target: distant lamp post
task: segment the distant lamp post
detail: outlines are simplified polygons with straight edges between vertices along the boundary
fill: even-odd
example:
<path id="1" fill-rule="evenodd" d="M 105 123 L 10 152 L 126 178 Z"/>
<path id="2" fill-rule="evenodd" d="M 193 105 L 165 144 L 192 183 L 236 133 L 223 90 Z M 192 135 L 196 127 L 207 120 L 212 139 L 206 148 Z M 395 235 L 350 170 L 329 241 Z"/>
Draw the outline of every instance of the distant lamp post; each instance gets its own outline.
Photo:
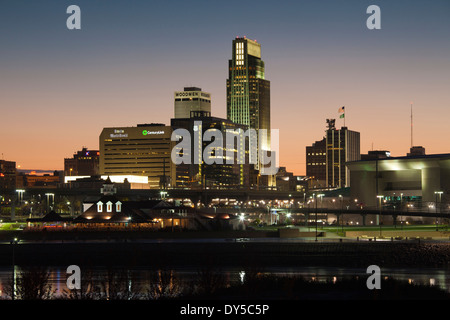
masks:
<path id="1" fill-rule="evenodd" d="M 23 195 L 25 192 L 25 190 L 21 189 L 17 189 L 16 191 L 18 194 L 18 201 L 19 207 L 22 203 L 23 199 Z"/>
<path id="2" fill-rule="evenodd" d="M 438 209 L 438 195 L 439 197 L 439 203 L 441 203 L 441 199 L 442 197 L 443 191 L 435 191 L 434 194 L 435 192 L 436 200 L 435 204 L 436 220 L 436 231 L 438 231 L 438 219 L 437 215 Z M 441 212 L 441 210 L 438 211 Z"/>
<path id="3" fill-rule="evenodd" d="M 381 216 L 382 204 L 381 202 L 383 198 L 383 195 L 377 195 L 377 197 L 379 200 L 379 218 L 380 234 L 380 238 L 382 235 L 382 220 Z"/>
<path id="4" fill-rule="evenodd" d="M 400 196 L 400 210 L 402 210 L 402 203 L 403 193 L 401 193 Z"/>
<path id="5" fill-rule="evenodd" d="M 323 210 L 323 197 L 326 195 L 324 194 L 318 194 L 318 196 L 320 199 L 320 206 L 322 212 Z M 327 219 L 328 221 L 328 218 Z"/>
<path id="6" fill-rule="evenodd" d="M 48 193 L 44 194 L 47 196 L 47 203 L 48 209 L 47 213 L 51 212 L 50 211 L 51 206 L 50 205 L 50 198 L 52 198 L 52 202 L 54 202 L 54 198 L 55 194 L 53 193 Z"/>
<path id="7" fill-rule="evenodd" d="M 18 242 L 18 240 L 19 239 L 15 238 L 9 243 L 12 245 L 12 284 L 11 297 L 13 301 L 15 298 L 16 283 L 15 268 L 15 246 Z"/>
<path id="8" fill-rule="evenodd" d="M 343 234 L 344 220 L 343 204 L 343 197 L 344 196 L 340 195 L 339 196 L 341 204 L 341 217 L 342 223 L 341 221 L 342 228 L 342 232 Z"/>
<path id="9" fill-rule="evenodd" d="M 313 195 L 314 198 L 313 201 L 315 200 L 315 241 L 317 241 L 318 233 L 317 215 L 317 199 L 315 193 Z"/>
<path id="10" fill-rule="evenodd" d="M 401 193 L 400 196 L 400 211 L 404 210 L 402 208 L 402 203 L 403 193 Z M 400 221 L 402 229 L 403 229 L 403 214 L 401 217 L 401 223 Z"/>

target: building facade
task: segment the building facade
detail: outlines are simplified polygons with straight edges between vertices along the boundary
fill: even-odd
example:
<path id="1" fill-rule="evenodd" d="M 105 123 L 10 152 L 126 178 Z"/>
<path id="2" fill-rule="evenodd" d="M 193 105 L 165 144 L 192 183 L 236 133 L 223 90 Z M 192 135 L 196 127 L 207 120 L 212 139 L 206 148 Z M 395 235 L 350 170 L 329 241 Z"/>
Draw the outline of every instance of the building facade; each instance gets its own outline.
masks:
<path id="1" fill-rule="evenodd" d="M 64 181 L 63 178 L 62 172 L 54 171 L 53 175 L 49 174 L 38 175 L 36 174 L 29 174 L 21 173 L 17 174 L 16 184 L 18 188 L 25 188 L 23 187 L 32 188 L 30 187 L 39 188 L 54 188 L 60 185 Z"/>
<path id="2" fill-rule="evenodd" d="M 372 150 L 365 154 L 361 154 L 361 160 L 366 160 L 381 159 L 390 157 L 390 151 L 384 150 Z"/>
<path id="3" fill-rule="evenodd" d="M 197 87 L 185 87 L 183 91 L 176 91 L 174 94 L 174 118 L 189 118 L 191 111 L 198 111 L 211 112 L 211 94 L 207 92 L 202 91 L 202 89 Z"/>
<path id="4" fill-rule="evenodd" d="M 16 188 L 16 162 L 12 161 L 0 160 L 0 189 L 11 189 L 11 190 Z"/>
<path id="5" fill-rule="evenodd" d="M 100 135 L 100 154 L 99 169 L 101 175 L 116 176 L 139 176 L 148 178 L 148 188 L 155 189 L 163 189 L 171 187 L 175 179 L 175 166 L 171 159 L 171 152 L 176 142 L 171 141 L 172 127 L 161 124 L 140 124 L 135 127 L 126 127 L 104 128 Z"/>
<path id="6" fill-rule="evenodd" d="M 360 147 L 360 133 L 355 131 L 349 130 L 346 126 L 336 130 L 335 123 L 335 119 L 327 119 L 328 126 L 323 139 L 316 142 L 311 145 L 306 147 L 306 173 L 309 178 L 309 188 L 329 189 L 350 187 L 350 174 L 348 169 L 345 162 L 361 160 Z"/>
<path id="7" fill-rule="evenodd" d="M 310 146 L 306 146 L 306 175 L 310 178 L 309 182 L 311 188 L 324 188 L 327 186 L 326 179 L 326 166 L 327 162 L 326 151 L 327 151 L 326 144 L 326 140 L 324 137 L 323 139 L 314 143 Z"/>
<path id="8" fill-rule="evenodd" d="M 361 155 L 360 152 L 360 133 L 355 131 L 348 130 L 348 127 L 342 127 L 339 130 L 334 127 L 334 121 L 329 121 L 329 125 L 326 131 L 326 183 L 329 188 L 342 188 L 350 186 L 350 174 L 349 170 L 346 166 L 346 162 L 355 161 L 360 160 Z"/>
<path id="9" fill-rule="evenodd" d="M 99 175 L 99 163 L 100 155 L 99 150 L 88 150 L 87 148 L 83 147 L 81 151 L 77 151 L 72 158 L 64 158 L 64 176 L 94 176 Z"/>
<path id="10" fill-rule="evenodd" d="M 247 127 L 222 118 L 212 117 L 209 112 L 197 111 L 192 111 L 189 118 L 179 119 L 171 119 L 171 125 L 173 130 L 180 129 L 184 129 L 188 131 L 191 137 L 191 143 L 190 150 L 181 150 L 189 153 L 190 164 L 178 164 L 176 169 L 177 173 L 176 186 L 181 187 L 197 188 L 212 187 L 222 188 L 231 187 L 248 187 L 250 182 L 249 175 L 250 165 L 248 159 L 248 140 L 235 142 L 241 144 L 232 150 L 233 164 L 227 164 L 227 130 L 234 131 L 240 129 L 245 132 Z M 211 144 L 211 141 L 205 141 L 202 138 L 207 130 L 219 130 L 224 140 L 220 141 L 222 154 L 205 153 L 205 149 Z M 238 161 L 240 155 L 238 149 L 242 145 L 243 150 L 242 159 L 243 164 L 239 164 Z M 223 163 L 204 163 L 208 160 L 219 160 Z M 195 144 L 202 147 L 197 150 Z"/>
<path id="11" fill-rule="evenodd" d="M 267 135 L 262 140 L 261 145 L 258 145 L 258 150 L 271 150 L 270 145 L 270 81 L 265 79 L 265 65 L 263 60 L 261 60 L 261 45 L 254 40 L 238 37 L 232 41 L 232 58 L 229 62 L 228 66 L 229 70 L 227 82 L 227 118 L 235 123 L 245 125 L 249 128 L 257 130 L 258 135 L 261 128 L 267 130 Z"/>

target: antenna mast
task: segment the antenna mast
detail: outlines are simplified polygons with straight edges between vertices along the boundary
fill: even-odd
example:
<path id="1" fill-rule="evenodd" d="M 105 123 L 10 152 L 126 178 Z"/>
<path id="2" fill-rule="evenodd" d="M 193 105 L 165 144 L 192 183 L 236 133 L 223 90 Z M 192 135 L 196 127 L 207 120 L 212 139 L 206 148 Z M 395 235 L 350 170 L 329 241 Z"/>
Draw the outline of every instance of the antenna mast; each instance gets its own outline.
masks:
<path id="1" fill-rule="evenodd" d="M 411 100 L 410 104 L 411 108 L 411 149 L 413 146 L 413 111 L 412 107 L 413 103 Z"/>

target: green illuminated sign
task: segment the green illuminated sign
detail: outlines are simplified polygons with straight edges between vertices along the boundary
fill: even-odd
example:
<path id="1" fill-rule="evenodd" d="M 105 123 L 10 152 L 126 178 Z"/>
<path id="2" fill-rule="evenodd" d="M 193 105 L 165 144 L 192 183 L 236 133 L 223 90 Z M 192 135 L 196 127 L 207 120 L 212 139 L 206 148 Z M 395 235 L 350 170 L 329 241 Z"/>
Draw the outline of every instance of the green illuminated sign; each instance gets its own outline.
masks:
<path id="1" fill-rule="evenodd" d="M 147 130 L 143 130 L 142 133 L 144 136 L 147 135 L 148 131 L 147 133 Z"/>

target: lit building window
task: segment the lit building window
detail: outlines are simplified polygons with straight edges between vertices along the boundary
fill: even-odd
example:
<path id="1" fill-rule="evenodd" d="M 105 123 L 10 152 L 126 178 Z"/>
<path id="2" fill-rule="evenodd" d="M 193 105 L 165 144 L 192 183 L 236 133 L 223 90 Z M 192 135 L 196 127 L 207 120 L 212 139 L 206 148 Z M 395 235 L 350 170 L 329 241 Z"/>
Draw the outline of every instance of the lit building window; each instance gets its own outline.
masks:
<path id="1" fill-rule="evenodd" d="M 97 204 L 97 212 L 103 212 L 103 204 L 100 200 Z"/>
<path id="2" fill-rule="evenodd" d="M 121 207 L 122 203 L 119 201 L 117 202 L 116 203 L 116 212 L 121 212 Z"/>
<path id="3" fill-rule="evenodd" d="M 112 202 L 108 201 L 107 204 L 107 212 L 112 212 Z"/>

